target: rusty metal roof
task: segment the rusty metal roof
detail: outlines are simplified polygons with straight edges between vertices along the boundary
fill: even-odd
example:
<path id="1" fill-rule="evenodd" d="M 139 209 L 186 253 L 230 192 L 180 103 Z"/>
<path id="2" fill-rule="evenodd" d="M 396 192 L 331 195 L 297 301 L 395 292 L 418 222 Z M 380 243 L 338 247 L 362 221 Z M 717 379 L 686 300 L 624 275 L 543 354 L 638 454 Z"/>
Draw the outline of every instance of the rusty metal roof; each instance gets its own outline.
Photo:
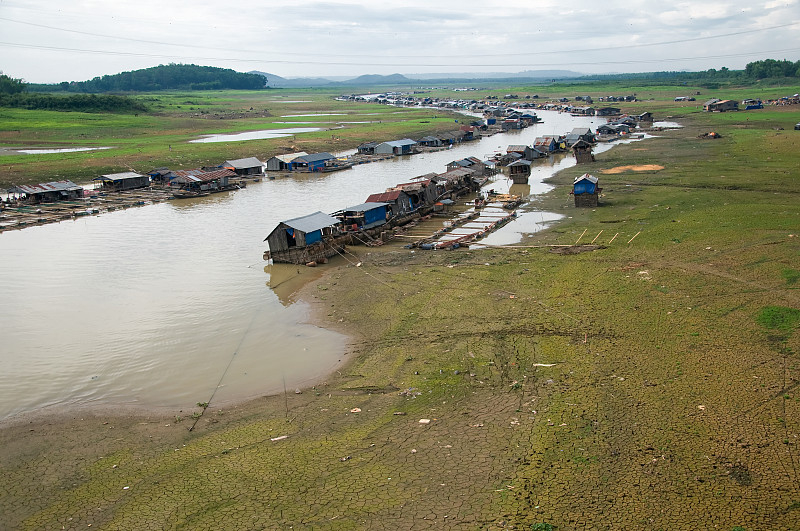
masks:
<path id="1" fill-rule="evenodd" d="M 68 180 L 64 180 L 32 185 L 21 185 L 15 186 L 8 190 L 9 192 L 22 193 L 30 195 L 51 192 L 64 192 L 81 190 L 83 188 Z"/>
<path id="2" fill-rule="evenodd" d="M 393 202 L 397 200 L 401 193 L 405 193 L 401 190 L 392 190 L 387 192 L 372 194 L 366 199 L 367 203 L 382 203 Z"/>
<path id="3" fill-rule="evenodd" d="M 207 182 L 226 177 L 235 177 L 236 173 L 228 169 L 224 169 L 208 171 L 200 170 L 194 169 L 196 170 L 177 170 L 172 172 L 176 177 L 181 179 L 185 182 Z"/>

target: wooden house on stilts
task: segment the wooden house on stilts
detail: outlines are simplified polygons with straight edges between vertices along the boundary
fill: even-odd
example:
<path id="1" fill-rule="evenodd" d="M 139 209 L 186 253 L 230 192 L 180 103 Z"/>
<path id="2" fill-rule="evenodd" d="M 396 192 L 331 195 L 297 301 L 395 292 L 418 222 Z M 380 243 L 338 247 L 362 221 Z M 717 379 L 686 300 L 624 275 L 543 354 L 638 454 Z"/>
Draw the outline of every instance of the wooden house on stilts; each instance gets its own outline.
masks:
<path id="1" fill-rule="evenodd" d="M 570 193 L 574 195 L 575 207 L 594 207 L 598 206 L 599 195 L 603 188 L 598 188 L 598 178 L 586 173 L 581 176 L 575 178 L 572 191 Z"/>
<path id="2" fill-rule="evenodd" d="M 595 161 L 594 155 L 592 153 L 592 144 L 583 139 L 580 139 L 572 145 L 572 149 L 576 159 L 577 164 L 590 163 Z"/>
<path id="3" fill-rule="evenodd" d="M 340 220 L 319 211 L 309 215 L 280 222 L 264 240 L 268 242 L 269 250 L 264 254 L 264 259 L 279 263 L 308 264 L 314 262 L 323 262 L 327 259 L 343 251 L 347 237 L 339 235 Z"/>

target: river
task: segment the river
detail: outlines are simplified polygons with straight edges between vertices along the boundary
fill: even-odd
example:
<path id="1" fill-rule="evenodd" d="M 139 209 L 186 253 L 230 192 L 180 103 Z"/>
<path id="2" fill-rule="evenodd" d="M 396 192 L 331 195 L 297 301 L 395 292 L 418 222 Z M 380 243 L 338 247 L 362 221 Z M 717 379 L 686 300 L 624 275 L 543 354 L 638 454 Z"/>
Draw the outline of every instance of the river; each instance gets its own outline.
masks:
<path id="1" fill-rule="evenodd" d="M 536 136 L 565 133 L 578 126 L 594 127 L 606 121 L 538 110 L 544 122 L 520 131 L 500 134 L 443 151 L 395 158 L 329 174 L 301 174 L 249 184 L 246 189 L 190 200 L 178 200 L 0 234 L 0 278 L 4 279 L 0 312 L 0 419 L 31 411 L 55 411 L 74 406 L 191 409 L 213 397 L 216 406 L 303 386 L 326 376 L 345 358 L 347 337 L 309 323 L 309 305 L 291 299 L 292 280 L 274 291 L 269 285 L 285 282 L 274 277 L 279 268 L 265 267 L 261 257 L 266 248 L 265 237 L 279 221 L 318 211 L 332 212 L 364 201 L 367 196 L 422 174 L 445 171 L 448 162 L 469 156 L 485 158 L 510 144 L 531 144 Z M 571 156 L 535 163 L 529 193 L 542 193 L 548 188 L 540 181 L 575 162 Z M 513 238 L 514 222 L 495 236 L 497 244 Z M 555 218 L 539 213 L 520 227 Z M 297 276 L 292 266 L 283 266 L 280 275 Z"/>

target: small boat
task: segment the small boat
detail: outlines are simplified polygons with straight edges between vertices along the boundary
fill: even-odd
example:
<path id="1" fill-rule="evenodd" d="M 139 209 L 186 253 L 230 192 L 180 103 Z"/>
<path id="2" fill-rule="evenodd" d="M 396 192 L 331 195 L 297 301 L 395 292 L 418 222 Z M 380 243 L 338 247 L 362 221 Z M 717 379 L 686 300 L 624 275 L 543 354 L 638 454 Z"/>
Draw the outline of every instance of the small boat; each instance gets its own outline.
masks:
<path id="1" fill-rule="evenodd" d="M 209 192 L 201 191 L 179 190 L 173 191 L 173 197 L 177 199 L 181 199 L 201 197 L 209 195 Z"/>

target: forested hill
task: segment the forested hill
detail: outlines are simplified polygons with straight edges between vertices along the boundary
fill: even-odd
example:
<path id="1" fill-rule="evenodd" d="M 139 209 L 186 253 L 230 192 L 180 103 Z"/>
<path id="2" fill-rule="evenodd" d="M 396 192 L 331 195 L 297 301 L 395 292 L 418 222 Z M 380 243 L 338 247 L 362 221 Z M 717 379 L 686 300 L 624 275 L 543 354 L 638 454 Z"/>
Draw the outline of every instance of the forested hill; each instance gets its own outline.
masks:
<path id="1" fill-rule="evenodd" d="M 137 91 L 148 92 L 162 90 L 209 90 L 230 89 L 257 90 L 265 87 L 265 79 L 262 75 L 240 73 L 233 70 L 214 67 L 177 64 L 168 64 L 150 68 L 97 77 L 91 80 L 78 82 L 65 82 L 55 85 L 28 85 L 30 91 L 47 91 L 60 90 L 69 92 L 92 93 Z"/>

